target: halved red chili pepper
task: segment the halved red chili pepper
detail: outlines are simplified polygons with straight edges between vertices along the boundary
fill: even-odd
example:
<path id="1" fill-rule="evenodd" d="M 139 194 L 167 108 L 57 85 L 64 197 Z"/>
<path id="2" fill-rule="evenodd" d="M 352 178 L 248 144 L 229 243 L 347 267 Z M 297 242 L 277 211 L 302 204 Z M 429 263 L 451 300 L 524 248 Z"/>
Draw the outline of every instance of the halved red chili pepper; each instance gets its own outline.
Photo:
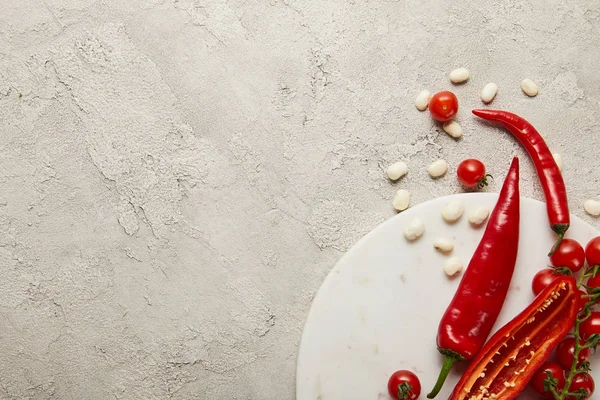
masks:
<path id="1" fill-rule="evenodd" d="M 439 324 L 437 339 L 438 350 L 445 356 L 444 364 L 434 388 L 426 397 L 433 398 L 437 395 L 453 365 L 456 361 L 469 360 L 481 349 L 489 335 L 503 306 L 515 267 L 518 249 L 520 216 L 519 177 L 519 160 L 515 157 L 512 163 L 485 231 L 454 296 Z"/>
<path id="2" fill-rule="evenodd" d="M 532 376 L 548 357 L 551 352 L 572 327 L 578 312 L 579 292 L 575 279 L 570 276 L 561 276 L 555 280 L 540 293 L 529 306 L 494 334 L 471 363 L 454 389 L 448 400 L 489 400 L 494 399 L 511 400 L 523 391 Z"/>
<path id="3" fill-rule="evenodd" d="M 535 128 L 528 121 L 517 115 L 506 111 L 482 109 L 471 110 L 477 116 L 486 120 L 498 123 L 514 135 L 524 147 L 533 161 L 545 195 L 548 216 L 551 228 L 559 237 L 549 255 L 553 254 L 558 247 L 570 225 L 570 216 L 566 189 L 562 175 L 551 152 L 543 138 Z"/>

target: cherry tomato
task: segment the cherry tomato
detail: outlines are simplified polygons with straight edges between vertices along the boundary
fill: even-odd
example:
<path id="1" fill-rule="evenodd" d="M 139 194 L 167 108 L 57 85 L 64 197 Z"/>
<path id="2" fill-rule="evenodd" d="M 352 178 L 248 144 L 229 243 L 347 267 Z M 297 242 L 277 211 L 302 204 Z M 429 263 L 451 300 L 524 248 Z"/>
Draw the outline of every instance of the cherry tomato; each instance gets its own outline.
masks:
<path id="1" fill-rule="evenodd" d="M 583 372 L 578 374 L 574 376 L 569 388 L 569 392 L 576 392 L 582 388 L 587 391 L 588 395 L 585 397 L 581 397 L 577 400 L 583 400 L 591 398 L 592 395 L 595 389 L 595 384 L 593 378 L 587 372 Z M 575 400 L 575 397 L 571 396 L 566 398 L 568 400 Z"/>
<path id="2" fill-rule="evenodd" d="M 579 327 L 579 335 L 582 340 L 587 340 L 591 335 L 596 334 L 600 334 L 600 312 L 596 311 L 591 313 L 590 317 L 581 323 Z"/>
<path id="3" fill-rule="evenodd" d="M 458 178 L 462 185 L 468 188 L 482 187 L 488 184 L 486 178 L 487 178 L 485 165 L 479 160 L 475 159 L 467 159 L 462 161 L 459 165 L 457 169 L 457 174 Z"/>
<path id="4" fill-rule="evenodd" d="M 596 276 L 591 277 L 587 280 L 586 285 L 591 288 L 596 288 L 600 287 L 600 272 L 595 275 Z"/>
<path id="5" fill-rule="evenodd" d="M 586 256 L 589 267 L 593 267 L 600 264 L 600 236 L 591 240 L 587 245 L 585 251 Z"/>
<path id="6" fill-rule="evenodd" d="M 588 278 L 588 279 L 585 284 L 588 288 L 589 286 L 588 292 L 593 295 L 592 289 L 595 289 L 600 288 L 600 272 L 595 275 L 595 276 Z M 596 304 L 600 304 L 600 299 L 596 299 Z M 586 302 L 590 300 L 591 299 L 586 299 Z"/>
<path id="7" fill-rule="evenodd" d="M 439 121 L 445 122 L 451 120 L 457 114 L 458 108 L 458 101 L 456 96 L 452 92 L 448 91 L 440 91 L 433 95 L 429 103 L 429 109 L 433 118 Z"/>
<path id="8" fill-rule="evenodd" d="M 580 298 L 579 296 L 578 305 L 578 311 L 582 311 L 588 302 L 589 300 L 587 292 L 583 291 L 584 290 L 579 290 Z"/>
<path id="9" fill-rule="evenodd" d="M 574 272 L 580 271 L 585 262 L 585 252 L 582 246 L 576 241 L 572 239 L 566 238 L 561 241 L 561 242 L 557 250 L 551 255 L 550 260 L 554 267 L 565 267 Z"/>
<path id="10" fill-rule="evenodd" d="M 532 286 L 532 290 L 535 296 L 536 296 L 541 292 L 552 282 L 561 275 L 554 273 L 554 269 L 544 269 L 535 274 L 533 279 Z"/>
<path id="11" fill-rule="evenodd" d="M 421 385 L 417 376 L 409 370 L 399 370 L 392 374 L 388 382 L 388 392 L 392 398 L 402 400 L 415 400 L 420 396 L 421 390 Z"/>
<path id="12" fill-rule="evenodd" d="M 575 343 L 575 338 L 571 337 L 566 337 L 560 342 L 556 348 L 556 360 L 559 365 L 566 370 L 570 370 L 574 359 Z M 583 362 L 589 359 L 590 351 L 589 347 L 584 349 L 581 349 L 578 355 L 578 366 Z"/>
<path id="13" fill-rule="evenodd" d="M 544 398 L 553 398 L 551 392 L 545 390 L 544 385 L 544 380 L 548 377 L 545 371 L 549 371 L 552 375 L 558 382 L 556 387 L 558 391 L 562 390 L 566 382 L 565 375 L 564 371 L 561 366 L 553 362 L 545 362 L 534 374 L 530 381 L 533 389 L 540 395 Z"/>

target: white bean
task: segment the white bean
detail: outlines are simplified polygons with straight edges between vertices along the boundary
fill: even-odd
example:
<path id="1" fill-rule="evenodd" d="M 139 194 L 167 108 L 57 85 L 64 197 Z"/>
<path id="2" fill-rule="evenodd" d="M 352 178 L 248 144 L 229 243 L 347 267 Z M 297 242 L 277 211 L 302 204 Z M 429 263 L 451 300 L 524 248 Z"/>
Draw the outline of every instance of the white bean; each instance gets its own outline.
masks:
<path id="1" fill-rule="evenodd" d="M 488 216 L 489 218 L 490 211 L 487 207 L 481 206 L 477 208 L 468 216 L 468 220 L 471 224 L 476 225 L 480 225 L 487 220 Z"/>
<path id="2" fill-rule="evenodd" d="M 434 241 L 433 245 L 435 249 L 443 253 L 449 253 L 453 251 L 454 247 L 454 243 L 452 239 L 444 238 L 440 238 L 435 241 Z"/>
<path id="3" fill-rule="evenodd" d="M 553 153 L 553 156 L 556 163 L 560 171 L 562 172 L 563 164 L 562 160 L 562 156 L 561 155 L 557 153 Z"/>
<path id="4" fill-rule="evenodd" d="M 404 235 L 407 240 L 413 241 L 421 237 L 424 232 L 425 226 L 424 228 L 424 223 L 420 218 L 415 218 L 404 228 Z"/>
<path id="5" fill-rule="evenodd" d="M 449 76 L 450 80 L 454 83 L 461 83 L 466 81 L 469 79 L 470 75 L 469 71 L 465 68 L 457 68 L 451 72 Z"/>
<path id="6" fill-rule="evenodd" d="M 584 210 L 589 214 L 593 216 L 600 216 L 600 201 L 589 199 L 591 200 L 586 200 L 584 203 Z"/>
<path id="7" fill-rule="evenodd" d="M 422 90 L 417 96 L 415 100 L 415 105 L 417 109 L 421 111 L 425 111 L 427 108 L 430 100 L 432 96 L 431 93 L 427 90 Z"/>
<path id="8" fill-rule="evenodd" d="M 406 190 L 402 189 L 400 189 L 396 194 L 393 200 L 393 207 L 398 211 L 403 211 L 407 209 L 409 205 L 411 196 L 410 192 Z"/>
<path id="9" fill-rule="evenodd" d="M 539 90 L 538 86 L 535 82 L 530 79 L 524 79 L 521 84 L 522 91 L 528 96 L 530 97 L 534 97 L 538 94 Z"/>
<path id="10" fill-rule="evenodd" d="M 406 163 L 402 162 L 396 162 L 388 167 L 386 171 L 386 173 L 389 179 L 395 181 L 406 175 L 408 171 L 408 167 Z"/>
<path id="11" fill-rule="evenodd" d="M 449 276 L 453 276 L 462 271 L 463 269 L 463 264 L 461 260 L 457 257 L 450 257 L 445 261 L 444 268 L 444 272 Z"/>
<path id="12" fill-rule="evenodd" d="M 444 160 L 440 159 L 430 164 L 427 170 L 431 177 L 436 178 L 440 177 L 446 174 L 446 173 L 448 169 L 448 163 Z"/>
<path id="13" fill-rule="evenodd" d="M 455 121 L 451 120 L 452 121 L 448 121 L 443 124 L 443 130 L 452 137 L 454 138 L 458 138 L 462 136 L 463 135 L 463 131 L 461 126 Z"/>
<path id="14" fill-rule="evenodd" d="M 481 98 L 484 103 L 490 103 L 495 97 L 498 91 L 498 86 L 494 83 L 489 83 L 483 87 L 481 94 Z"/>
<path id="15" fill-rule="evenodd" d="M 456 222 L 462 215 L 464 211 L 464 206 L 462 202 L 458 201 L 451 201 L 445 205 L 442 210 L 441 214 L 444 220 L 451 223 Z"/>

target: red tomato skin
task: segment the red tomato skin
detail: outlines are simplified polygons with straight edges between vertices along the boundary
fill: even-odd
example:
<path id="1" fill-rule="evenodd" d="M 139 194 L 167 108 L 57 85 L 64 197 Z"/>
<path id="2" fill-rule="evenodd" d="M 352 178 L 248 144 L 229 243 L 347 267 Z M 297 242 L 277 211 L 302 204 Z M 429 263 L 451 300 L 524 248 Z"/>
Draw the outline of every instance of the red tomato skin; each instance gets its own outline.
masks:
<path id="1" fill-rule="evenodd" d="M 579 329 L 579 335 L 582 340 L 587 340 L 591 335 L 596 334 L 600 334 L 600 312 L 595 311 L 591 313 L 590 317 L 581 323 Z"/>
<path id="2" fill-rule="evenodd" d="M 566 370 L 570 370 L 574 359 L 575 342 L 575 338 L 571 337 L 566 337 L 558 344 L 555 351 L 556 353 L 556 361 L 562 368 Z M 581 349 L 578 356 L 578 366 L 583 362 L 589 359 L 590 349 L 586 348 L 587 349 Z"/>
<path id="3" fill-rule="evenodd" d="M 561 366 L 556 363 L 547 361 L 537 370 L 533 376 L 530 381 L 531 386 L 538 394 L 544 398 L 549 399 L 553 398 L 553 395 L 549 392 L 545 391 L 544 388 L 543 382 L 547 377 L 546 371 L 550 371 L 554 378 L 558 380 L 557 389 L 560 390 L 565 386 L 566 381 L 565 377 L 565 373 Z"/>
<path id="4" fill-rule="evenodd" d="M 554 273 L 554 269 L 544 269 L 535 274 L 532 283 L 532 290 L 534 295 L 537 296 L 541 291 L 558 277 L 561 275 Z"/>
<path id="5" fill-rule="evenodd" d="M 474 159 L 467 159 L 462 161 L 459 165 L 457 169 L 457 175 L 459 180 L 462 185 L 468 188 L 472 188 L 478 186 L 479 182 L 486 174 L 486 169 L 484 164 L 480 160 Z"/>
<path id="6" fill-rule="evenodd" d="M 418 378 L 415 374 L 410 371 L 406 370 L 400 370 L 393 373 L 389 379 L 388 384 L 388 392 L 390 396 L 394 399 L 398 399 L 399 385 L 405 382 L 409 384 L 412 388 L 408 398 L 404 400 L 415 400 L 419 398 L 421 391 L 421 386 L 420 382 Z"/>
<path id="7" fill-rule="evenodd" d="M 431 114 L 433 118 L 439 121 L 444 122 L 451 120 L 457 114 L 458 110 L 458 99 L 452 92 L 448 91 L 441 91 L 434 94 L 430 100 L 429 105 L 429 109 Z"/>
<path id="8" fill-rule="evenodd" d="M 566 267 L 573 272 L 578 272 L 584 266 L 585 260 L 585 251 L 579 242 L 569 238 L 564 238 L 557 249 L 549 259 L 554 267 Z"/>
<path id="9" fill-rule="evenodd" d="M 587 245 L 585 251 L 587 261 L 589 266 L 593 267 L 600 264 L 600 236 L 599 236 L 592 239 Z"/>
<path id="10" fill-rule="evenodd" d="M 578 305 L 578 310 L 581 311 L 582 311 L 589 300 L 587 292 L 584 291 L 579 289 L 580 297 Z"/>
<path id="11" fill-rule="evenodd" d="M 579 400 L 584 399 L 590 399 L 595 389 L 595 384 L 593 378 L 587 372 L 583 372 L 576 375 L 574 377 L 569 388 L 569 392 L 575 392 L 582 388 L 586 389 L 588 393 L 587 397 L 579 398 Z M 576 400 L 573 396 L 565 398 L 568 400 Z"/>
<path id="12" fill-rule="evenodd" d="M 589 278 L 586 283 L 586 285 L 592 288 L 596 288 L 600 287 L 600 272 L 594 276 Z"/>

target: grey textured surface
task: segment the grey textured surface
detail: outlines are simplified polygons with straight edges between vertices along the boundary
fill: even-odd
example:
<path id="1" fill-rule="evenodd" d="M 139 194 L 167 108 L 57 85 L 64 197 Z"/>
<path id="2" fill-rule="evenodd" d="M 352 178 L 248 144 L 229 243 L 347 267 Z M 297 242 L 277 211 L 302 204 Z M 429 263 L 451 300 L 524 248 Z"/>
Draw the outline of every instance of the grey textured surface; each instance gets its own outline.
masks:
<path id="1" fill-rule="evenodd" d="M 394 215 L 390 201 L 399 186 L 413 191 L 413 203 L 461 191 L 454 179 L 454 167 L 465 157 L 481 157 L 497 180 L 486 190 L 497 191 L 513 154 L 522 155 L 522 194 L 541 199 L 541 190 L 523 151 L 507 133 L 479 122 L 469 115 L 484 84 L 493 80 L 501 89 L 492 107 L 510 109 L 530 119 L 543 132 L 553 150 L 562 153 L 573 212 L 600 228 L 600 222 L 584 215 L 582 201 L 600 196 L 598 153 L 600 146 L 600 6 L 596 0 L 479 1 L 253 0 L 1 0 L 0 8 L 0 399 L 293 399 L 296 355 L 305 317 L 320 283 L 345 250 L 382 221 Z M 422 88 L 455 90 L 461 101 L 459 120 L 465 131 L 464 139 L 455 142 L 414 105 L 414 97 Z M 386 164 L 404 159 L 412 170 L 399 184 L 390 184 L 382 173 Z M 424 167 L 439 156 L 448 160 L 452 168 L 445 178 L 433 182 Z M 451 87 L 446 74 L 458 65 L 469 68 L 473 77 L 466 85 Z M 531 100 L 520 91 L 520 80 L 527 77 L 539 82 L 541 93 Z"/>

